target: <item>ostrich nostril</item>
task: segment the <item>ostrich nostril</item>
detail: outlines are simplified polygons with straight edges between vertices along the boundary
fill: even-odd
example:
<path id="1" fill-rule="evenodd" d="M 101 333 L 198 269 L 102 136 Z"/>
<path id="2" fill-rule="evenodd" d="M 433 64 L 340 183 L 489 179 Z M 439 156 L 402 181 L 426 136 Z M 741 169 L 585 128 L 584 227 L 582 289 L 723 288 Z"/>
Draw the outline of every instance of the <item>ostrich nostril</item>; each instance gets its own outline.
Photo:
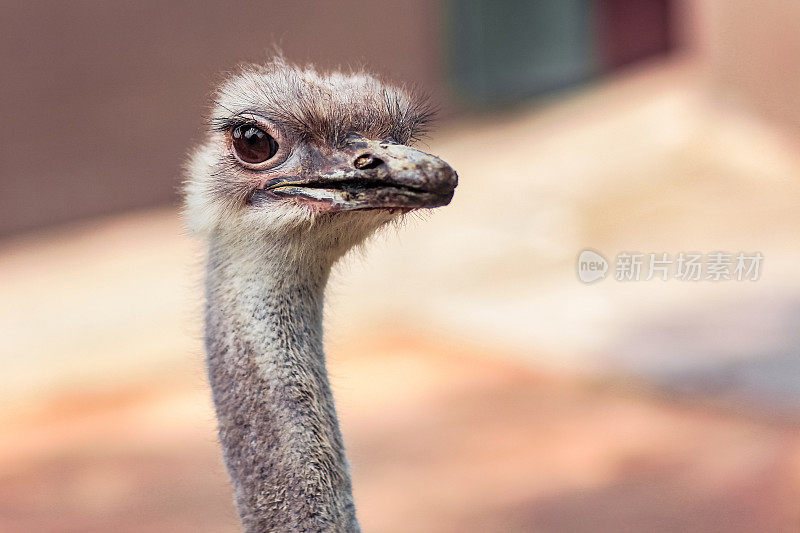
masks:
<path id="1" fill-rule="evenodd" d="M 379 158 L 375 157 L 370 154 L 363 154 L 354 160 L 353 164 L 357 169 L 362 170 L 374 169 L 384 164 L 384 161 Z"/>

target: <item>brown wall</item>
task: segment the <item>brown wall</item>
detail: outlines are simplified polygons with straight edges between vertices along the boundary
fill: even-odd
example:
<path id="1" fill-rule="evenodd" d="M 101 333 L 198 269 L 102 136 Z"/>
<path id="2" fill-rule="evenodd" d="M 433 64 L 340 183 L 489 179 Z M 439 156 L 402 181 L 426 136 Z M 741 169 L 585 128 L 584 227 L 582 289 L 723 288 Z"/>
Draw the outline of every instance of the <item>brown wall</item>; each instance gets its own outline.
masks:
<path id="1" fill-rule="evenodd" d="M 0 235 L 117 210 L 175 201 L 184 155 L 200 135 L 208 93 L 218 73 L 241 61 L 264 60 L 273 45 L 278 43 L 291 61 L 314 61 L 322 66 L 363 64 L 393 79 L 422 84 L 437 96 L 444 85 L 442 78 L 439 3 L 422 0 L 373 0 L 369 2 L 347 0 L 335 2 L 288 1 L 234 2 L 98 2 L 10 2 L 3 6 L 0 29 Z"/>

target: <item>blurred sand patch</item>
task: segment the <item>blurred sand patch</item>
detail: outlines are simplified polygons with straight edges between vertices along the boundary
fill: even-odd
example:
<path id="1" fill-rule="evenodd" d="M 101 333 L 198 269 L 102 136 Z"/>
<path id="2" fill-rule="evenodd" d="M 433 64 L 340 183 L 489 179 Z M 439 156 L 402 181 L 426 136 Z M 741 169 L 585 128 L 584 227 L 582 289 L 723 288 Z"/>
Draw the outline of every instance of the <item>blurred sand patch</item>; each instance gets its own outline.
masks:
<path id="1" fill-rule="evenodd" d="M 800 495 L 800 437 L 796 430 L 675 406 L 573 381 L 539 375 L 522 366 L 502 362 L 416 334 L 395 336 L 370 338 L 331 354 L 331 369 L 354 475 L 357 505 L 365 531 L 386 532 L 419 531 L 640 531 L 711 530 L 721 522 L 730 532 L 773 531 L 787 529 L 800 518 L 795 502 Z M 0 529 L 11 532 L 46 531 L 237 532 L 231 496 L 214 438 L 214 421 L 207 391 L 191 378 L 103 395 L 90 395 L 48 405 L 36 416 L 7 427 L 0 440 Z"/>

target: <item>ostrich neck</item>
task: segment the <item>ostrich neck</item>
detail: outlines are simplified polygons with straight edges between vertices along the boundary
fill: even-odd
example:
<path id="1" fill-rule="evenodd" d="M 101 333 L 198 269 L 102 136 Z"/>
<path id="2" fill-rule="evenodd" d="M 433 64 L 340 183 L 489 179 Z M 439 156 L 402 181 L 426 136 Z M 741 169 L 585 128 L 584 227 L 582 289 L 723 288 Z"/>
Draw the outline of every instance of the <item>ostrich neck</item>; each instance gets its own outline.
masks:
<path id="1" fill-rule="evenodd" d="M 327 374 L 322 344 L 322 302 L 330 266 L 271 260 L 267 254 L 231 250 L 212 241 L 207 274 L 206 343 L 209 376 L 219 423 L 219 433 L 226 465 L 233 482 L 237 506 L 246 532 L 288 531 L 359 532 L 352 496 L 350 477 Z"/>

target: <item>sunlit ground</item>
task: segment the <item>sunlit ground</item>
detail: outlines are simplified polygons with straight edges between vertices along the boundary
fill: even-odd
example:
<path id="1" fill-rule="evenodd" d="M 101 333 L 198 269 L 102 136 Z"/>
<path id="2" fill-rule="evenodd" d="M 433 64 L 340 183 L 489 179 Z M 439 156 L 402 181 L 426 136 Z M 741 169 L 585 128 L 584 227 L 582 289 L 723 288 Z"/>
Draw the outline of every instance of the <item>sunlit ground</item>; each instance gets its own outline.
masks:
<path id="1" fill-rule="evenodd" d="M 800 524 L 800 278 L 794 272 L 799 262 L 800 151 L 777 127 L 711 97 L 687 65 L 652 66 L 555 101 L 498 115 L 475 116 L 445 126 L 427 147 L 457 167 L 462 179 L 453 206 L 383 236 L 341 266 L 331 285 L 326 321 L 330 367 L 353 472 L 359 515 L 366 532 L 550 531 L 787 531 Z M 219 457 L 200 347 L 200 246 L 183 236 L 175 212 L 158 210 L 96 221 L 0 243 L 0 362 L 0 531 L 84 531 L 221 532 L 238 530 L 229 489 Z M 765 257 L 758 282 L 615 281 L 612 276 L 589 287 L 576 280 L 575 259 L 583 248 L 596 249 L 612 260 L 618 252 L 760 251 Z"/>

